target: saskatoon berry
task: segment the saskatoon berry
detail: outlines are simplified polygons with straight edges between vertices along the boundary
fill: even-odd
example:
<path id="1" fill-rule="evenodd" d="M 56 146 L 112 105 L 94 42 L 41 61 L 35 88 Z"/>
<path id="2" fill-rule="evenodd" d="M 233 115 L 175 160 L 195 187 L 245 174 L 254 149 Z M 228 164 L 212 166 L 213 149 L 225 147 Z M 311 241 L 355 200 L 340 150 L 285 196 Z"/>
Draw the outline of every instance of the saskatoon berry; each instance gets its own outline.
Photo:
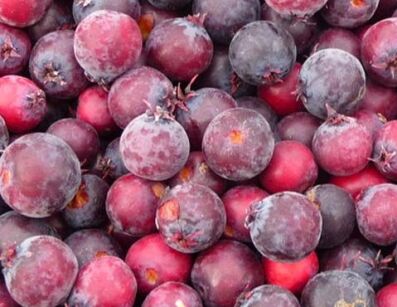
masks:
<path id="1" fill-rule="evenodd" d="M 174 176 L 183 168 L 188 158 L 190 148 L 188 136 L 182 126 L 170 116 L 167 112 L 158 109 L 152 114 L 148 113 L 138 116 L 130 122 L 121 135 L 120 144 L 120 150 L 123 162 L 128 170 L 135 175 L 142 178 L 155 181 L 159 181 L 168 179 Z"/>
<path id="2" fill-rule="evenodd" d="M 125 72 L 133 66 L 137 62 L 142 50 L 142 37 L 138 25 L 130 16 L 115 11 L 101 10 L 93 13 L 88 16 L 78 25 L 75 33 L 74 44 L 74 48 L 76 60 L 85 71 L 88 76 L 94 81 L 101 84 L 106 84 Z M 103 39 L 98 41 L 98 37 Z"/>
<path id="3" fill-rule="evenodd" d="M 40 219 L 33 219 L 25 217 L 19 214 L 14 211 L 10 211 L 5 213 L 0 216 L 0 255 L 4 256 L 12 249 L 19 245 L 23 241 L 28 238 L 39 235 L 49 235 L 57 237 L 57 232 L 46 222 Z"/>
<path id="4" fill-rule="evenodd" d="M 242 291 L 248 291 L 264 283 L 264 279 L 261 270 L 261 264 L 255 253 L 243 244 L 236 241 L 228 240 L 224 240 L 215 245 L 203 252 L 196 258 L 191 274 L 192 286 L 198 291 L 206 306 L 211 307 L 224 307 L 233 306 Z"/>
<path id="5" fill-rule="evenodd" d="M 292 36 L 285 30 L 274 23 L 265 21 L 256 21 L 248 24 L 241 28 L 234 36 L 229 48 L 229 58 L 234 71 L 244 81 L 253 85 L 270 85 L 275 83 L 287 76 L 293 67 L 296 59 L 296 47 Z M 251 43 L 255 41 L 255 48 Z M 268 43 L 272 40 L 272 44 Z"/>
<path id="6" fill-rule="evenodd" d="M 286 290 L 280 287 L 271 285 L 264 285 L 255 288 L 252 290 L 247 292 L 243 292 L 238 298 L 236 302 L 235 307 L 255 307 L 266 306 L 289 307 L 301 307 L 297 299 L 293 294 Z"/>
<path id="7" fill-rule="evenodd" d="M 373 154 L 374 162 L 379 171 L 386 177 L 393 180 L 397 180 L 397 170 L 396 165 L 397 157 L 395 157 L 396 152 L 397 148 L 397 121 L 394 120 L 387 123 L 380 129 L 375 137 Z"/>
<path id="8" fill-rule="evenodd" d="M 178 109 L 176 117 L 177 121 L 184 127 L 188 135 L 192 148 L 197 149 L 201 148 L 203 136 L 210 122 L 219 114 L 226 110 L 237 107 L 236 101 L 228 94 L 222 90 L 214 88 L 202 88 L 189 94 L 184 101 L 186 108 Z"/>
<path id="9" fill-rule="evenodd" d="M 63 211 L 63 216 L 66 222 L 70 227 L 75 229 L 82 228 L 88 228 L 101 226 L 106 221 L 105 205 L 105 201 L 109 186 L 103 179 L 95 175 L 87 174 L 83 175 L 81 184 L 77 193 L 73 199 Z"/>
<path id="10" fill-rule="evenodd" d="M 204 155 L 209 166 L 214 172 L 223 178 L 236 181 L 240 181 L 253 178 L 266 168 L 269 163 L 273 153 L 275 140 L 273 134 L 269 125 L 262 115 L 255 111 L 242 108 L 234 108 L 223 112 L 217 116 L 211 121 L 204 134 L 202 146 Z"/>
<path id="11" fill-rule="evenodd" d="M 116 231 L 120 231 L 136 237 L 142 236 L 156 231 L 155 222 L 155 216 L 158 202 L 165 192 L 166 187 L 161 182 L 153 182 L 139 178 L 131 174 L 129 174 L 119 178 L 113 183 L 107 195 L 106 204 L 106 208 L 107 214 L 112 224 Z"/>
<path id="12" fill-rule="evenodd" d="M 52 2 L 52 3 L 43 18 L 41 18 L 39 22 L 36 23 L 27 29 L 30 37 L 33 41 L 37 41 L 43 36 L 51 32 L 58 30 L 65 29 L 69 29 L 73 27 L 74 22 L 71 9 L 69 5 L 68 1 L 62 1 L 56 0 Z"/>
<path id="13" fill-rule="evenodd" d="M 128 173 L 128 171 L 125 166 L 122 160 L 120 150 L 120 138 L 117 138 L 110 142 L 106 148 L 104 155 L 99 157 L 93 171 L 98 171 L 102 174 L 103 178 L 109 177 L 113 180 L 118 178 Z"/>
<path id="14" fill-rule="evenodd" d="M 166 282 L 171 281 L 186 283 L 189 277 L 193 261 L 191 256 L 174 250 L 166 245 L 159 234 L 154 234 L 145 236 L 133 244 L 128 251 L 125 261 L 130 267 L 134 273 L 138 284 L 138 291 L 143 294 L 147 294 L 158 286 Z"/>
<path id="15" fill-rule="evenodd" d="M 40 20 L 45 14 L 51 4 L 54 0 L 0 0 L 0 21 L 5 24 L 12 26 L 23 28 L 34 24 Z"/>
<path id="16" fill-rule="evenodd" d="M 261 99 L 257 97 L 251 96 L 242 96 L 244 97 L 239 97 L 237 100 L 238 107 L 242 108 L 251 109 L 256 111 L 259 113 L 266 119 L 274 133 L 276 130 L 277 123 L 278 119 L 276 114 L 273 110 L 266 102 Z"/>
<path id="17" fill-rule="evenodd" d="M 4 119 L 9 130 L 15 133 L 25 133 L 36 127 L 43 119 L 46 113 L 47 109 L 45 94 L 37 85 L 30 80 L 20 76 L 12 75 L 8 75 L 0 78 L 0 91 L 2 94 L 0 98 L 0 114 Z"/>
<path id="18" fill-rule="evenodd" d="M 115 11 L 129 15 L 134 19 L 137 20 L 139 19 L 141 12 L 141 8 L 138 0 L 115 0 L 111 1 L 105 0 L 73 0 L 73 17 L 77 24 L 83 19 L 92 13 L 101 10 L 106 10 Z"/>
<path id="19" fill-rule="evenodd" d="M 305 257 L 299 260 L 291 262 L 274 261 L 266 258 L 262 258 L 262 262 L 265 279 L 268 284 L 279 286 L 290 291 L 295 294 L 299 295 L 309 280 L 317 274 L 319 270 L 319 261 L 316 253 L 314 251 Z"/>
<path id="20" fill-rule="evenodd" d="M 299 81 L 299 90 L 303 103 L 308 111 L 312 114 L 320 118 L 326 118 L 327 114 L 327 105 L 331 107 L 341 114 L 351 114 L 358 108 L 359 104 L 365 93 L 365 72 L 359 60 L 347 52 L 339 49 L 327 48 L 314 53 L 305 61 L 300 72 Z"/>
<path id="21" fill-rule="evenodd" d="M 20 73 L 25 67 L 29 60 L 30 53 L 32 48 L 30 40 L 27 34 L 23 31 L 19 29 L 13 28 L 4 24 L 0 24 L 0 57 L 2 61 L 0 63 L 0 76 Z"/>
<path id="22" fill-rule="evenodd" d="M 374 14 L 379 4 L 380 0 L 328 0 L 321 13 L 326 22 L 331 25 L 337 27 L 349 28 L 353 28 L 362 25 L 368 21 Z"/>
<path id="23" fill-rule="evenodd" d="M 81 269 L 77 277 L 74 287 L 68 300 L 68 305 L 73 306 L 88 306 L 92 307 L 111 306 L 133 306 L 134 304 L 137 291 L 137 283 L 134 274 L 125 262 L 118 258 L 113 256 L 98 256 Z"/>
<path id="24" fill-rule="evenodd" d="M 376 298 L 377 306 L 380 307 L 392 307 L 396 306 L 397 302 L 397 283 L 392 283 L 384 287 L 377 293 Z"/>
<path id="25" fill-rule="evenodd" d="M 397 93 L 394 89 L 385 87 L 378 84 L 368 79 L 366 85 L 366 91 L 362 101 L 360 104 L 359 109 L 367 110 L 372 112 L 381 114 L 383 116 L 388 120 L 391 120 L 397 117 L 397 104 L 394 102 L 397 101 Z"/>
<path id="26" fill-rule="evenodd" d="M 165 307 L 186 306 L 193 307 L 203 307 L 200 296 L 198 294 L 194 289 L 187 285 L 183 283 L 177 282 L 166 282 L 153 290 L 149 294 L 145 299 L 141 307 L 156 307 L 160 306 Z"/>
<path id="27" fill-rule="evenodd" d="M 306 194 L 310 201 L 317 205 L 319 208 L 322 216 L 323 224 L 321 238 L 318 247 L 321 248 L 330 248 L 339 245 L 349 238 L 353 231 L 355 224 L 355 205 L 351 196 L 345 191 L 343 189 L 331 184 L 321 184 L 323 185 L 318 185 L 308 190 Z"/>
<path id="28" fill-rule="evenodd" d="M 310 149 L 304 145 L 296 141 L 282 141 L 276 144 L 272 158 L 269 164 L 266 168 L 260 175 L 260 181 L 263 188 L 271 193 L 275 193 L 285 191 L 290 191 L 303 192 L 314 184 L 317 179 L 318 173 L 318 168 L 313 155 Z"/>
<path id="29" fill-rule="evenodd" d="M 141 15 L 138 22 L 141 31 L 143 36 L 144 40 L 146 40 L 153 29 L 156 25 L 167 19 L 175 18 L 181 15 L 180 12 L 176 11 L 163 10 L 155 7 L 150 4 L 147 0 L 143 0 L 141 3 Z"/>
<path id="30" fill-rule="evenodd" d="M 17 246 L 13 254 L 8 257 L 7 264 L 3 270 L 6 284 L 9 291 L 13 299 L 22 306 L 56 306 L 64 303 L 75 281 L 78 271 L 77 259 L 70 248 L 60 240 L 49 236 L 42 235 L 32 237 L 25 240 Z"/>
<path id="31" fill-rule="evenodd" d="M 340 49 L 346 51 L 354 56 L 359 59 L 360 57 L 360 40 L 357 35 L 350 31 L 344 29 L 336 28 L 330 28 L 322 33 L 317 40 L 317 41 L 313 47 L 312 52 L 313 53 L 323 49 L 332 48 Z"/>
<path id="32" fill-rule="evenodd" d="M 102 87 L 98 86 L 94 86 L 89 88 L 84 91 L 80 92 L 76 113 L 76 118 L 86 122 L 96 129 L 97 133 L 101 135 L 112 133 L 118 129 L 110 113 L 108 106 L 108 93 Z"/>
<path id="33" fill-rule="evenodd" d="M 319 242 L 322 228 L 322 218 L 319 208 L 303 195 L 293 192 L 284 192 L 271 195 L 255 205 L 252 209 L 247 221 L 247 225 L 250 230 L 251 239 L 259 252 L 264 256 L 275 261 L 295 261 L 303 258 L 312 252 L 317 246 Z"/>
<path id="34" fill-rule="evenodd" d="M 377 245 L 386 246 L 397 242 L 397 218 L 396 207 L 395 205 L 397 201 L 397 185 L 386 183 L 370 187 L 363 192 L 358 198 L 356 202 L 356 213 L 358 226 L 361 233 L 367 240 Z"/>
<path id="35" fill-rule="evenodd" d="M 187 183 L 192 183 L 199 184 L 205 186 L 209 188 L 219 195 L 223 194 L 226 187 L 226 180 L 216 175 L 208 166 L 205 160 L 203 153 L 199 151 L 194 151 L 189 154 L 189 157 L 185 165 L 178 174 L 171 178 L 169 183 L 172 188 L 180 184 Z"/>
<path id="36" fill-rule="evenodd" d="M 363 109 L 358 111 L 354 114 L 354 116 L 360 124 L 367 128 L 371 133 L 372 135 L 372 139 L 373 137 L 374 141 L 378 133 L 387 121 L 385 117 L 383 117 L 383 115 L 375 113 L 374 112 Z"/>
<path id="37" fill-rule="evenodd" d="M 33 48 L 29 64 L 29 69 L 32 79 L 45 91 L 47 95 L 58 98 L 65 99 L 77 97 L 82 90 L 87 87 L 88 83 L 83 70 L 76 61 L 73 49 L 74 31 L 70 30 L 58 30 L 50 33 L 40 38 Z"/>
<path id="38" fill-rule="evenodd" d="M 294 39 L 297 49 L 298 54 L 303 54 L 307 49 L 311 47 L 319 31 L 318 26 L 318 22 L 316 16 L 315 16 L 300 18 L 294 15 L 287 14 L 287 15 L 278 13 L 267 5 L 266 2 L 262 4 L 262 8 L 261 19 L 273 22 L 290 33 Z"/>
<path id="39" fill-rule="evenodd" d="M 259 0 L 225 0 L 221 1 L 205 0 L 193 0 L 193 14 L 206 14 L 204 25 L 209 34 L 215 43 L 228 45 L 232 39 L 234 34 L 243 26 L 251 22 L 258 20 L 260 16 L 260 4 Z"/>
<path id="40" fill-rule="evenodd" d="M 358 123 L 355 118 L 346 116 L 339 114 L 334 114 L 329 116 L 327 120 L 318 128 L 313 138 L 312 149 L 317 162 L 321 168 L 330 174 L 337 176 L 345 176 L 352 175 L 364 169 L 368 163 L 372 153 L 373 145 L 373 140 L 370 131 L 362 125 Z"/>
<path id="41" fill-rule="evenodd" d="M 340 177 L 336 176 L 331 177 L 329 183 L 333 184 L 342 188 L 345 190 L 355 199 L 361 194 L 361 192 L 370 187 L 379 184 L 386 183 L 389 181 L 371 164 L 370 164 L 361 171 L 352 175 Z"/>
<path id="42" fill-rule="evenodd" d="M 265 0 L 266 4 L 276 11 L 280 14 L 285 15 L 295 15 L 301 17 L 305 17 L 314 15 L 318 11 L 327 3 L 327 0 L 286 0 L 282 1 L 278 0 Z"/>
<path id="43" fill-rule="evenodd" d="M 159 24 L 153 29 L 148 38 L 145 46 L 149 64 L 162 72 L 171 79 L 177 81 L 189 81 L 198 74 L 202 73 L 209 65 L 212 59 L 213 53 L 213 44 L 210 37 L 202 24 L 202 20 L 201 16 L 192 16 L 185 18 L 177 18 L 166 20 Z"/>
<path id="44" fill-rule="evenodd" d="M 352 238 L 341 245 L 330 250 L 324 251 L 320 259 L 321 263 L 321 271 L 338 270 L 347 270 L 352 271 L 358 274 L 368 282 L 374 289 L 378 289 L 383 283 L 383 278 L 388 268 L 387 265 L 393 259 L 383 258 L 382 256 L 375 246 L 364 240 L 356 238 Z"/>
<path id="45" fill-rule="evenodd" d="M 65 239 L 65 243 L 69 246 L 75 255 L 78 261 L 79 267 L 81 268 L 94 259 L 104 255 L 120 257 L 122 253 L 120 246 L 104 231 L 99 229 L 84 229 L 73 233 Z"/>
<path id="46" fill-rule="evenodd" d="M 6 149 L 0 159 L 0 176 L 1 180 L 0 191 L 1 195 L 7 204 L 18 212 L 26 216 L 33 217 L 45 217 L 49 216 L 55 212 L 63 209 L 73 198 L 78 190 L 81 180 L 80 164 L 76 156 L 70 147 L 60 139 L 52 135 L 45 133 L 34 133 L 25 135 L 20 137 L 10 145 Z"/>
<path id="47" fill-rule="evenodd" d="M 321 121 L 317 118 L 306 112 L 296 112 L 284 117 L 278 122 L 277 127 L 277 133 L 281 140 L 293 140 L 301 143 L 311 148 L 312 144 L 312 140 L 315 133 L 318 128 L 321 124 Z"/>
<path id="48" fill-rule="evenodd" d="M 258 97 L 267 102 L 272 109 L 277 113 L 277 115 L 283 116 L 295 113 L 304 109 L 302 102 L 298 96 L 298 83 L 299 75 L 301 68 L 301 63 L 296 63 L 293 67 L 291 71 L 281 82 L 271 85 L 265 85 L 258 87 Z"/>
<path id="49" fill-rule="evenodd" d="M 205 88 L 203 87 L 216 88 L 220 89 L 235 97 L 253 94 L 255 91 L 255 87 L 246 83 L 239 78 L 237 76 L 233 71 L 230 62 L 228 54 L 228 49 L 224 48 L 216 48 L 211 62 L 209 66 L 199 77 L 194 85 L 197 85 L 197 88 Z"/>
<path id="50" fill-rule="evenodd" d="M 249 230 L 244 226 L 251 206 L 262 200 L 269 195 L 266 191 L 254 186 L 246 186 L 240 185 L 229 190 L 223 195 L 222 200 L 225 207 L 227 223 L 225 229 L 225 236 L 242 242 L 251 242 Z"/>
<path id="51" fill-rule="evenodd" d="M 213 191 L 206 187 L 198 184 L 187 183 L 175 187 L 170 190 L 163 196 L 159 202 L 156 214 L 156 224 L 159 231 L 167 244 L 176 250 L 185 253 L 195 253 L 211 246 L 220 238 L 224 231 L 226 222 L 226 216 L 224 206 L 221 200 Z"/>
<path id="52" fill-rule="evenodd" d="M 361 47 L 361 59 L 368 74 L 370 76 L 379 83 L 384 86 L 393 87 L 397 87 L 397 76 L 396 72 L 397 66 L 397 42 L 395 34 L 397 27 L 397 18 L 388 18 L 390 19 L 385 19 L 375 24 L 368 29 L 362 40 Z"/>
<path id="53" fill-rule="evenodd" d="M 165 107 L 168 101 L 172 98 L 173 92 L 173 86 L 171 82 L 167 77 L 157 70 L 149 67 L 141 67 L 130 71 L 116 80 L 113 84 L 109 93 L 108 103 L 109 111 L 117 125 L 121 128 L 125 128 L 130 122 L 130 121 L 143 114 L 148 108 L 148 103 L 154 109 L 156 106 Z"/>
<path id="54" fill-rule="evenodd" d="M 307 307 L 316 307 L 321 306 L 325 307 L 348 306 L 357 306 L 376 307 L 375 298 L 375 292 L 367 282 L 359 274 L 349 271 L 342 271 L 336 270 L 321 273 L 312 278 L 303 290 L 301 301 L 302 306 Z"/>
<path id="55" fill-rule="evenodd" d="M 98 135 L 96 131 L 92 126 L 85 122 L 77 119 L 71 118 L 64 118 L 54 123 L 48 128 L 47 133 L 51 134 L 61 139 L 70 146 L 76 154 L 80 161 L 81 162 L 90 164 L 96 157 L 99 151 L 100 144 Z"/>

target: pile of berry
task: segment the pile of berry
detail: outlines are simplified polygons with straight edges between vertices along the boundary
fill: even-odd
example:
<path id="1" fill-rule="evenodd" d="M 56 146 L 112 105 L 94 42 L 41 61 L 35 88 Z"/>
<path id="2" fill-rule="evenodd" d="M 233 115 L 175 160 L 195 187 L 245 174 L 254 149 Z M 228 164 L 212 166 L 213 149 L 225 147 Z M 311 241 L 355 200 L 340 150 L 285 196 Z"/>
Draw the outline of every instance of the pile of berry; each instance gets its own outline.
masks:
<path id="1" fill-rule="evenodd" d="M 397 0 L 27 0 L 0 0 L 0 268 L 0 306 L 47 307 L 362 307 L 397 307 L 397 12 Z"/>

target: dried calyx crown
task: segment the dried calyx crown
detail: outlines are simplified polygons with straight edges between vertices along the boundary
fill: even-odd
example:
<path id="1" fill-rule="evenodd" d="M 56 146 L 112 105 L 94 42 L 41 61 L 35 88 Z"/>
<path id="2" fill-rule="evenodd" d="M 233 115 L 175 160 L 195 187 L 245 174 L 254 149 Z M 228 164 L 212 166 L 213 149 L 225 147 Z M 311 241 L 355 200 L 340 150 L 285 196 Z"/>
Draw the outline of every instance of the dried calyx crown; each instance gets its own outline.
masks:
<path id="1" fill-rule="evenodd" d="M 351 121 L 352 118 L 345 115 L 339 113 L 333 108 L 328 104 L 325 105 L 327 116 L 326 122 L 332 125 L 337 125 L 342 123 Z"/>
<path id="2" fill-rule="evenodd" d="M 207 16 L 207 13 L 202 13 L 204 14 L 198 13 L 200 14 L 190 15 L 185 18 L 192 23 L 198 26 L 203 27 L 204 25 L 205 20 Z"/>
<path id="3" fill-rule="evenodd" d="M 198 76 L 199 75 L 195 75 L 190 81 L 187 86 L 183 89 L 182 88 L 180 83 L 174 88 L 172 97 L 167 99 L 166 104 L 169 113 L 173 116 L 174 116 L 176 111 L 179 109 L 188 112 L 189 110 L 186 104 L 186 102 L 188 99 L 197 95 L 192 89 L 193 83 L 197 80 Z"/>

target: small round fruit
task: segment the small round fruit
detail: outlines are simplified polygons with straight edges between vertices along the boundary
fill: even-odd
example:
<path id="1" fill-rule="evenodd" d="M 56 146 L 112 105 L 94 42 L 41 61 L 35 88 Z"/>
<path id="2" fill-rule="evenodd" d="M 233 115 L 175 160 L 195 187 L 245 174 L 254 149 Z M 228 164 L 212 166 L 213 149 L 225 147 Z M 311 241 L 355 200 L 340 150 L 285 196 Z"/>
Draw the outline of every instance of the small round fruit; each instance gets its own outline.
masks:
<path id="1" fill-rule="evenodd" d="M 296 297 L 290 292 L 280 287 L 272 285 L 264 285 L 255 288 L 252 290 L 247 292 L 243 292 L 239 297 L 236 302 L 235 307 L 252 307 L 267 306 L 290 307 L 301 307 Z"/>
<path id="2" fill-rule="evenodd" d="M 269 125 L 262 115 L 253 110 L 241 108 L 233 108 L 225 111 L 215 117 L 208 126 L 204 134 L 202 148 L 207 162 L 210 168 L 218 175 L 228 180 L 239 181 L 250 179 L 256 176 L 266 168 L 269 163 L 273 153 L 275 140 L 273 134 Z"/>
<path id="3" fill-rule="evenodd" d="M 40 20 L 43 17 L 53 1 L 54 0 L 0 0 L 0 21 L 3 23 L 11 26 L 23 28 L 34 24 Z"/>
<path id="4" fill-rule="evenodd" d="M 254 206 L 247 220 L 247 225 L 250 230 L 251 238 L 258 251 L 265 257 L 275 261 L 295 261 L 303 258 L 312 252 L 317 246 L 320 239 L 322 227 L 322 218 L 319 208 L 310 202 L 308 198 L 295 192 L 284 192 L 270 195 Z"/>
<path id="5" fill-rule="evenodd" d="M 135 175 L 142 178 L 155 181 L 160 181 L 168 179 L 177 174 L 183 167 L 188 159 L 190 148 L 189 139 L 183 127 L 166 113 L 162 111 L 158 114 L 156 110 L 153 114 L 147 113 L 137 117 L 129 123 L 121 135 L 120 144 L 120 150 L 123 162 L 128 170 Z"/>
<path id="6" fill-rule="evenodd" d="M 8 258 L 7 263 L 3 271 L 7 287 L 13 299 L 22 306 L 40 307 L 38 306 L 56 306 L 64 303 L 75 281 L 78 271 L 77 259 L 70 248 L 60 240 L 53 237 L 43 235 L 29 238 L 16 247 L 15 252 Z"/>
<path id="7" fill-rule="evenodd" d="M 301 305 L 307 307 L 317 307 L 322 306 L 326 307 L 347 306 L 357 306 L 376 307 L 375 298 L 375 292 L 367 282 L 359 274 L 349 271 L 329 271 L 318 274 L 310 280 L 304 289 L 301 298 Z"/>
<path id="8" fill-rule="evenodd" d="M 265 21 L 256 21 L 248 24 L 241 28 L 234 36 L 229 48 L 229 58 L 234 71 L 244 81 L 253 85 L 270 85 L 275 83 L 288 75 L 296 61 L 296 45 L 291 35 L 286 31 L 274 23 Z M 254 48 L 252 42 L 256 42 Z M 270 40 L 273 44 L 268 44 Z"/>
<path id="9" fill-rule="evenodd" d="M 137 291 L 137 283 L 134 274 L 125 262 L 118 258 L 113 256 L 99 256 L 90 262 L 80 270 L 68 301 L 68 305 L 73 306 L 82 306 L 87 305 L 91 307 L 114 306 L 133 306 L 134 304 Z"/>
<path id="10" fill-rule="evenodd" d="M 81 182 L 81 175 L 80 164 L 75 154 L 69 146 L 60 139 L 52 135 L 45 133 L 34 133 L 25 135 L 19 138 L 7 147 L 0 159 L 0 181 L 1 179 L 0 191 L 1 195 L 7 204 L 18 212 L 29 217 L 46 217 L 51 215 L 55 212 L 62 210 L 73 198 L 78 190 Z"/>
<path id="11" fill-rule="evenodd" d="M 206 187 L 198 184 L 187 183 L 175 187 L 168 191 L 160 200 L 157 208 L 156 217 L 156 224 L 159 231 L 167 244 L 176 250 L 185 253 L 196 253 L 209 247 L 219 240 L 224 231 L 226 222 L 226 215 L 223 203 L 219 197 L 213 191 Z"/>

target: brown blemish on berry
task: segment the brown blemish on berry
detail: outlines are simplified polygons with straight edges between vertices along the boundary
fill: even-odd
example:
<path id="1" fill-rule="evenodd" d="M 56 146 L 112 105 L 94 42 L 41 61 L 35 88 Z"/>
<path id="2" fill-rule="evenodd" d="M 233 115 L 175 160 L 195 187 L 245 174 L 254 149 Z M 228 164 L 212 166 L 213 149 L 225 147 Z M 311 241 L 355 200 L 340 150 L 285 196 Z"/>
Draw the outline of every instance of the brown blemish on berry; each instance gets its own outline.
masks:
<path id="1" fill-rule="evenodd" d="M 109 254 L 105 251 L 99 251 L 95 254 L 95 258 L 99 258 L 104 256 L 108 256 Z"/>
<path id="2" fill-rule="evenodd" d="M 1 180 L 4 186 L 5 185 L 6 185 L 10 183 L 11 177 L 11 172 L 7 170 L 3 170 L 2 174 L 1 175 Z"/>
<path id="3" fill-rule="evenodd" d="M 68 205 L 68 208 L 73 209 L 79 209 L 85 206 L 87 203 L 89 199 L 89 196 L 86 190 L 86 188 L 85 184 L 81 184 L 77 193 L 73 199 Z"/>
<path id="4" fill-rule="evenodd" d="M 351 3 L 353 7 L 360 8 L 366 4 L 365 0 L 351 0 Z"/>
<path id="5" fill-rule="evenodd" d="M 155 285 L 157 283 L 158 279 L 158 274 L 156 270 L 152 268 L 150 268 L 145 270 L 145 278 L 150 285 Z"/>
<path id="6" fill-rule="evenodd" d="M 179 219 L 180 211 L 180 207 L 178 203 L 175 199 L 173 199 L 166 202 L 160 207 L 159 212 L 160 217 L 164 220 L 169 221 L 171 222 Z"/>
<path id="7" fill-rule="evenodd" d="M 158 198 L 160 198 L 164 196 L 166 189 L 164 185 L 160 183 L 154 183 L 151 188 L 154 195 Z"/>
<path id="8" fill-rule="evenodd" d="M 154 19 L 153 15 L 149 14 L 145 14 L 141 16 L 138 22 L 139 27 L 143 38 L 145 40 L 147 39 L 151 32 L 154 27 Z"/>
<path id="9" fill-rule="evenodd" d="M 230 225 L 226 225 L 225 230 L 224 232 L 226 236 L 231 237 L 234 235 L 234 231 L 232 227 Z"/>
<path id="10" fill-rule="evenodd" d="M 239 145 L 243 144 L 244 140 L 244 136 L 242 132 L 237 130 L 233 130 L 229 135 L 229 137 L 232 143 L 238 145 Z"/>
<path id="11" fill-rule="evenodd" d="M 188 182 L 190 179 L 192 174 L 191 170 L 187 167 L 185 167 L 180 171 L 179 175 L 179 179 L 180 178 L 182 182 Z"/>

